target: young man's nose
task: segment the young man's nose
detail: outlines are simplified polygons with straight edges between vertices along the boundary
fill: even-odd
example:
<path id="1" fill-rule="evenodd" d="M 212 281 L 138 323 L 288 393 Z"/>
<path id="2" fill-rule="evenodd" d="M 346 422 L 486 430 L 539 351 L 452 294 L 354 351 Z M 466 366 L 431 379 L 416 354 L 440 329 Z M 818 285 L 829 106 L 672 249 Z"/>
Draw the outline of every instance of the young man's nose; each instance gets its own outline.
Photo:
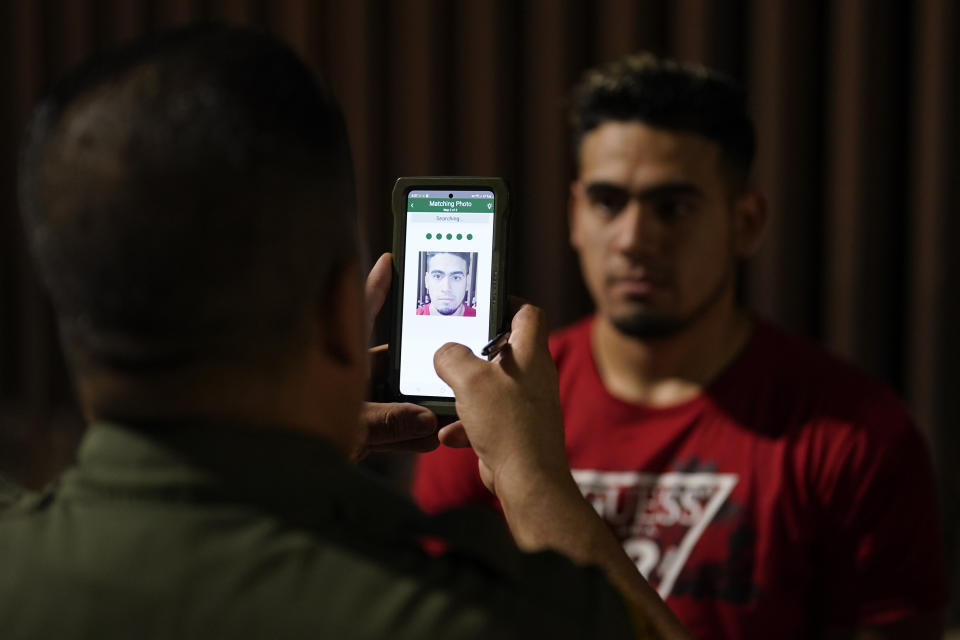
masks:
<path id="1" fill-rule="evenodd" d="M 653 212 L 637 200 L 632 198 L 618 217 L 613 230 L 614 236 L 612 240 L 614 245 L 618 250 L 631 254 L 646 254 L 653 251 L 661 239 L 662 229 Z"/>

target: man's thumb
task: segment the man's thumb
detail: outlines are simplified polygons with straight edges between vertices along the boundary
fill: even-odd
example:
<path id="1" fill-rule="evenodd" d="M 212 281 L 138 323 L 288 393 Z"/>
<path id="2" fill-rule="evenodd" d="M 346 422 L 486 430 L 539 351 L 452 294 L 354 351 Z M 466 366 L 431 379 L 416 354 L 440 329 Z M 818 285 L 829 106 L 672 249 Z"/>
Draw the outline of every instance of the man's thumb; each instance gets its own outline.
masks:
<path id="1" fill-rule="evenodd" d="M 470 385 L 470 380 L 483 373 L 486 362 L 475 356 L 469 348 L 461 344 L 451 342 L 443 345 L 437 350 L 434 356 L 434 367 L 440 378 L 456 391 L 460 388 Z"/>

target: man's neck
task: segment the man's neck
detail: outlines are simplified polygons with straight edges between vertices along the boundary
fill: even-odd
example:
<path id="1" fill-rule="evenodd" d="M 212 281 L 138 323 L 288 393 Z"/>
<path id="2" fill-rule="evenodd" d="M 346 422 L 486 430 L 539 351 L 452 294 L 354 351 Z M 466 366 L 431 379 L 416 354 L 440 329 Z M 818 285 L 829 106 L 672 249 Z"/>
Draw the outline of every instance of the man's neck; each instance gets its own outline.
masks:
<path id="1" fill-rule="evenodd" d="M 640 339 L 622 333 L 605 317 L 598 315 L 592 329 L 591 344 L 594 358 L 604 385 L 611 394 L 625 401 L 657 407 L 667 407 L 682 403 L 699 395 L 740 353 L 752 333 L 753 322 L 748 315 L 734 306 L 731 300 L 728 304 L 719 304 L 672 337 L 653 340 Z"/>
<path id="2" fill-rule="evenodd" d="M 189 421 L 297 431 L 325 438 L 348 456 L 356 447 L 359 396 L 354 400 L 346 389 L 339 389 L 337 371 L 323 371 L 313 378 L 303 371 L 278 371 L 272 379 L 256 373 L 209 371 L 197 366 L 176 376 L 141 377 L 135 380 L 100 369 L 87 369 L 79 378 L 79 389 L 88 421 L 110 420 L 119 421 Z"/>

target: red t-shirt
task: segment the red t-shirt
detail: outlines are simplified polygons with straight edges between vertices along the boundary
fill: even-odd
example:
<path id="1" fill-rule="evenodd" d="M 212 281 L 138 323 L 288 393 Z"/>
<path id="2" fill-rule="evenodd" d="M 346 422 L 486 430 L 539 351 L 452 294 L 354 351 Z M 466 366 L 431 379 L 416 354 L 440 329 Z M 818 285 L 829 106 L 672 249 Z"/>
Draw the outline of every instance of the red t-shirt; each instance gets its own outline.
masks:
<path id="1" fill-rule="evenodd" d="M 578 485 L 676 615 L 697 638 L 803 638 L 824 627 L 880 624 L 942 607 L 947 599 L 940 521 L 927 447 L 897 397 L 888 389 L 804 339 L 789 336 L 760 320 L 743 353 L 699 396 L 678 406 L 658 409 L 623 402 L 607 393 L 596 368 L 590 345 L 591 318 L 553 334 L 550 345 L 558 370 L 569 460 Z M 496 504 L 479 479 L 475 455 L 471 450 L 442 448 L 419 458 L 412 485 L 416 500 L 429 513 L 468 503 Z"/>
<path id="2" fill-rule="evenodd" d="M 476 317 L 476 310 L 468 305 L 464 304 L 464 307 L 462 317 Z M 421 306 L 416 309 L 416 315 L 431 315 L 429 303 Z"/>

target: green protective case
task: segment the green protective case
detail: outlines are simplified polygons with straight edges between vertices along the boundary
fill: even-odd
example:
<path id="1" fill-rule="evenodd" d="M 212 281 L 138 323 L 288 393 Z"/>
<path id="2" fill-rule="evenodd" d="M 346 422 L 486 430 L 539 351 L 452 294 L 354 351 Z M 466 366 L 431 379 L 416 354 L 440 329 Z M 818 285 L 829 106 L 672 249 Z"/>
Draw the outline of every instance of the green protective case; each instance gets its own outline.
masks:
<path id="1" fill-rule="evenodd" d="M 400 393 L 399 387 L 401 340 L 403 316 L 402 309 L 404 278 L 407 194 L 413 189 L 436 190 L 455 190 L 488 189 L 494 193 L 495 220 L 491 272 L 491 309 L 488 339 L 495 337 L 504 325 L 504 317 L 506 310 L 506 288 L 505 284 L 507 227 L 509 208 L 509 194 L 505 181 L 496 177 L 431 176 L 427 177 L 402 177 L 397 179 L 392 192 L 392 209 L 394 220 L 393 249 L 393 312 L 394 316 L 390 344 L 390 360 L 389 387 L 392 398 L 399 402 L 411 402 L 428 408 L 438 415 L 447 416 L 456 415 L 453 397 L 423 396 L 410 396 Z"/>

